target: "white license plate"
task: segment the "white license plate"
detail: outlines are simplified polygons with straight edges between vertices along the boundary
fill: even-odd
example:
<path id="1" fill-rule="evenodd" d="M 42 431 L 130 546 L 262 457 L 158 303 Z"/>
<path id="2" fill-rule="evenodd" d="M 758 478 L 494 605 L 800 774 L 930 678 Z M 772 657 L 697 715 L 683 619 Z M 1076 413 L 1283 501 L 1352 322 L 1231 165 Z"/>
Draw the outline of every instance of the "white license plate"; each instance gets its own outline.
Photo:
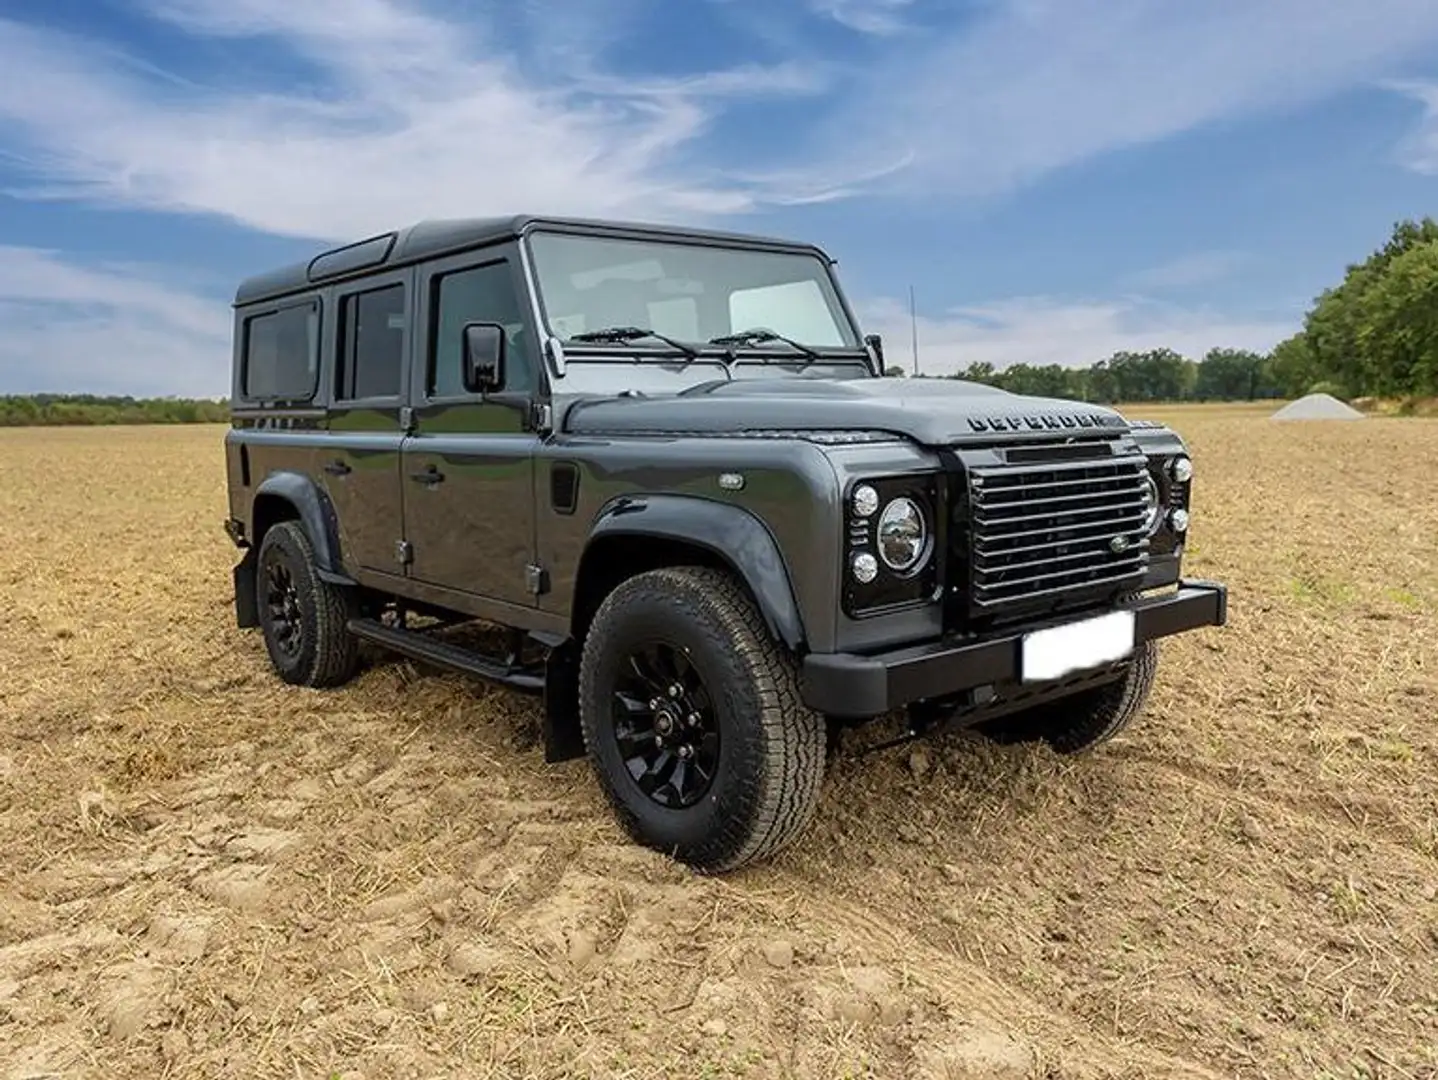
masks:
<path id="1" fill-rule="evenodd" d="M 1033 632 L 1022 636 L 1020 650 L 1020 675 L 1025 683 L 1061 678 L 1076 671 L 1103 666 L 1131 655 L 1135 642 L 1135 617 L 1132 611 L 1116 611 L 1101 616 Z"/>

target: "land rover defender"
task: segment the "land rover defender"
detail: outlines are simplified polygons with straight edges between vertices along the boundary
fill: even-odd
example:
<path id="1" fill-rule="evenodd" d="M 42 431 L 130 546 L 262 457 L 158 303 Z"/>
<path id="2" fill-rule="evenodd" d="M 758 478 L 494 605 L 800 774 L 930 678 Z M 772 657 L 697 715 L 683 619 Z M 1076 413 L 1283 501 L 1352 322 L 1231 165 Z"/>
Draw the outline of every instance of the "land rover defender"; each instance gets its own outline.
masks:
<path id="1" fill-rule="evenodd" d="M 913 735 L 963 725 L 1000 740 L 1042 740 L 1069 754 L 1109 739 L 1139 714 L 1156 674 L 1158 638 L 1226 622 L 1226 587 L 1181 576 L 1194 470 L 1182 439 L 1169 428 L 1088 403 L 1025 397 L 954 379 L 885 377 L 881 339 L 863 335 L 825 252 L 810 244 L 735 234 L 613 222 L 523 217 L 419 222 L 244 281 L 235 294 L 231 427 L 225 440 L 237 624 L 260 629 L 273 669 L 290 684 L 333 688 L 357 674 L 360 642 L 541 695 L 546 760 L 586 758 L 628 835 L 704 872 L 722 872 L 774 854 L 801 832 L 813 814 L 834 729 L 894 713 Z M 485 627 L 502 645 L 486 650 L 462 641 L 464 622 Z"/>

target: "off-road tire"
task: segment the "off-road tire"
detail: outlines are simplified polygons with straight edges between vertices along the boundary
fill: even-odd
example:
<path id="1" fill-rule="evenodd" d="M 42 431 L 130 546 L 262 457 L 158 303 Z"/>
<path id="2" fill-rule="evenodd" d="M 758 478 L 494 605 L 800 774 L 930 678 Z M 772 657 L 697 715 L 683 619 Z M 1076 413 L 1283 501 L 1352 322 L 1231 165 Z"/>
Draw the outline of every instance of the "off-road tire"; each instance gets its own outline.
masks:
<path id="1" fill-rule="evenodd" d="M 621 826 L 636 843 L 665 853 L 699 872 L 718 874 L 770 857 L 791 843 L 807 826 L 818 803 L 825 764 L 826 726 L 823 716 L 803 705 L 795 661 L 771 636 L 750 598 L 730 575 L 709 568 L 675 567 L 642 573 L 619 584 L 602 603 L 585 636 L 580 669 L 580 711 L 587 756 Z M 655 638 L 682 650 L 705 683 L 719 735 L 718 763 L 708 790 L 696 804 L 680 809 L 661 806 L 642 791 L 625 766 L 616 737 L 611 703 L 616 681 L 630 649 Z"/>
<path id="2" fill-rule="evenodd" d="M 256 596 L 261 630 L 274 671 L 287 683 L 318 688 L 339 686 L 352 678 L 359 668 L 359 642 L 347 629 L 347 621 L 356 614 L 359 606 L 352 590 L 322 581 L 317 573 L 312 544 L 301 525 L 295 521 L 280 521 L 266 532 L 260 547 L 256 570 Z M 271 566 L 277 564 L 284 567 L 293 583 L 298 614 L 298 646 L 289 652 L 278 642 L 276 625 L 267 597 Z"/>
<path id="3" fill-rule="evenodd" d="M 1156 677 L 1159 653 L 1157 641 L 1147 641 L 1138 645 L 1121 678 L 992 722 L 991 736 L 997 741 L 1007 743 L 1044 741 L 1058 754 L 1071 755 L 1086 752 L 1110 740 L 1128 727 L 1143 712 Z"/>

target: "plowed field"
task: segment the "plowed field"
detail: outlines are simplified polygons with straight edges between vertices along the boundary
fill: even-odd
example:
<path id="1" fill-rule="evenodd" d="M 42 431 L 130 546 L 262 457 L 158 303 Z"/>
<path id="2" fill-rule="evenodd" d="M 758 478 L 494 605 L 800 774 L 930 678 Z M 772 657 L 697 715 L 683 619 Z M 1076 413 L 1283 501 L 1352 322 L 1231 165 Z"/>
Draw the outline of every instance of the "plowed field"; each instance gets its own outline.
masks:
<path id="1" fill-rule="evenodd" d="M 1438 1060 L 1438 420 L 1273 424 L 1248 409 L 1133 410 L 1177 421 L 1196 455 L 1197 502 L 1187 571 L 1230 584 L 1231 625 L 1167 641 L 1149 714 L 1124 738 L 1078 760 L 958 737 L 863 757 L 850 748 L 831 769 L 818 821 L 800 844 L 770 864 L 722 879 L 700 878 L 623 840 L 583 762 L 545 766 L 531 701 L 384 656 L 338 692 L 295 691 L 271 677 L 258 635 L 234 628 L 218 428 L 3 431 L 0 446 L 0 1078 L 316 1077 L 1435 1077 Z"/>

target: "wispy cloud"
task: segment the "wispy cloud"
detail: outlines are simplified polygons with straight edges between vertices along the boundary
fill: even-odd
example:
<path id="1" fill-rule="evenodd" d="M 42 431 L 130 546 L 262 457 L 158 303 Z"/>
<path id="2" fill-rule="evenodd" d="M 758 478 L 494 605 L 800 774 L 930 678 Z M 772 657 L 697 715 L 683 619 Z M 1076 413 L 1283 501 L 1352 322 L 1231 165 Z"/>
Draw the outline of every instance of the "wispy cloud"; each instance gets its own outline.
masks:
<path id="1" fill-rule="evenodd" d="M 921 315 L 917 321 L 920 370 L 928 374 L 949 374 L 980 361 L 1002 368 L 1021 362 L 1039 365 L 1087 366 L 1119 351 L 1170 348 L 1198 360 L 1213 346 L 1267 350 L 1297 329 L 1295 324 L 1276 319 L 1236 319 L 1211 311 L 1139 300 L 1076 302 L 1033 297 L 1001 300 L 947 310 L 937 315 Z M 889 298 L 858 305 L 866 330 L 884 335 L 887 362 L 911 372 L 911 326 L 906 304 Z"/>
<path id="2" fill-rule="evenodd" d="M 894 34 L 906 28 L 904 14 L 914 0 L 809 0 L 810 7 L 817 13 L 859 32 L 880 35 Z"/>
<path id="3" fill-rule="evenodd" d="M 1165 0 L 1004 0 L 956 33 L 930 35 L 922 46 L 905 39 L 851 84 L 852 97 L 831 117 L 808 153 L 816 156 L 815 177 L 852 160 L 858 147 L 866 158 L 913 161 L 884 184 L 913 194 L 976 197 L 1004 194 L 1041 176 L 1110 151 L 1165 139 L 1203 126 L 1305 105 L 1347 88 L 1370 84 L 1438 43 L 1438 5 L 1429 0 L 1213 0 L 1187 5 Z"/>
<path id="4" fill-rule="evenodd" d="M 230 313 L 226 304 L 194 295 L 151 268 L 129 264 L 85 266 L 50 250 L 0 245 L 0 358 L 0 393 L 77 392 L 219 396 L 228 391 Z"/>
<path id="5" fill-rule="evenodd" d="M 1233 251 L 1204 251 L 1181 256 L 1164 263 L 1128 275 L 1123 282 L 1126 286 L 1141 290 L 1161 290 L 1184 289 L 1220 281 L 1232 274 L 1250 258 L 1245 253 Z"/>
<path id="6" fill-rule="evenodd" d="M 1438 5 L 1429 0 L 1216 0 L 1185 6 L 1166 0 L 986 0 L 941 27 L 927 7 L 924 34 L 894 33 L 920 11 L 918 0 L 812 0 L 800 11 L 864 30 L 865 58 L 810 64 L 808 54 L 711 70 L 676 69 L 671 54 L 648 71 L 606 60 L 643 4 L 529 0 L 472 11 L 438 0 L 131 0 L 156 18 L 195 37 L 220 41 L 259 38 L 303 65 L 305 81 L 264 91 L 227 81 L 223 67 L 183 84 L 108 46 L 0 19 L 0 129 L 30 173 L 26 195 L 221 216 L 267 232 L 321 239 L 347 238 L 413 218 L 521 208 L 666 219 L 717 216 L 876 192 L 956 198 L 996 195 L 1103 152 L 1160 140 L 1206 124 L 1299 105 L 1391 74 L 1396 65 L 1438 42 Z M 808 110 L 762 165 L 715 152 L 708 140 L 736 100 L 802 99 Z M 760 0 L 730 0 L 720 6 L 758 20 L 771 7 Z M 1409 157 L 1421 168 L 1433 155 L 1427 135 Z M 794 16 L 773 14 L 790 35 Z"/>
<path id="7" fill-rule="evenodd" d="M 743 211 L 755 198 L 743 185 L 696 179 L 702 170 L 679 168 L 680 151 L 702 134 L 721 101 L 748 94 L 812 93 L 815 76 L 787 67 L 694 73 L 682 78 L 637 80 L 633 85 L 589 75 L 564 85 L 534 85 L 482 24 L 455 24 L 388 0 L 320 0 L 302 5 L 281 0 L 249 0 L 223 5 L 205 0 L 152 0 L 151 11 L 193 34 L 229 37 L 267 36 L 287 45 L 314 70 L 317 89 L 253 94 L 248 88 L 176 85 L 138 72 L 98 45 L 0 19 L 0 125 L 21 133 L 35 177 L 30 197 L 79 198 L 106 205 L 217 214 L 266 232 L 318 238 L 347 238 L 416 217 L 459 215 L 536 207 L 552 211 L 666 218 Z"/>
<path id="8" fill-rule="evenodd" d="M 1418 129 L 1402 142 L 1399 148 L 1400 157 L 1405 167 L 1426 175 L 1438 175 L 1438 81 L 1402 81 L 1389 84 L 1392 89 L 1417 101 L 1423 107 L 1423 114 Z"/>

